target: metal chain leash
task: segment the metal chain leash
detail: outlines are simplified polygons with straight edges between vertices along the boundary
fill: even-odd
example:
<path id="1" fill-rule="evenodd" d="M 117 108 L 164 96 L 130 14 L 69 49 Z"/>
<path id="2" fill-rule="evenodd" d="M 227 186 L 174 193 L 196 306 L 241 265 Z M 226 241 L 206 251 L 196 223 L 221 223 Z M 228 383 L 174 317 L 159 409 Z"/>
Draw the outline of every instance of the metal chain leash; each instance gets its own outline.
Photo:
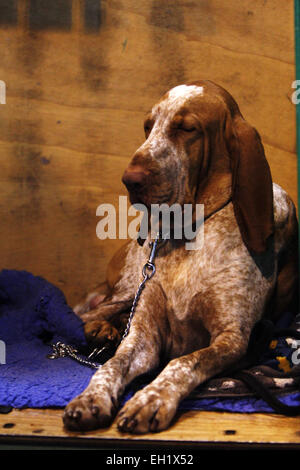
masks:
<path id="1" fill-rule="evenodd" d="M 70 357 L 72 358 L 83 365 L 85 365 L 93 368 L 97 368 L 100 366 L 99 365 L 84 358 L 78 355 L 78 350 L 76 349 L 72 346 L 66 344 L 59 341 L 55 344 L 52 344 L 53 352 L 48 355 L 47 356 L 48 359 L 55 359 L 63 357 Z"/>
<path id="2" fill-rule="evenodd" d="M 154 241 L 149 243 L 151 250 L 149 258 L 143 267 L 142 271 L 143 279 L 139 285 L 134 298 L 127 323 L 123 334 L 118 346 L 122 343 L 129 333 L 131 325 L 136 309 L 140 296 L 145 286 L 146 282 L 152 278 L 156 271 L 154 260 L 158 250 L 160 248 L 164 245 L 167 239 L 167 234 L 162 238 L 158 232 Z M 53 352 L 47 356 L 50 359 L 54 359 L 62 357 L 69 357 L 84 365 L 94 368 L 98 368 L 103 366 L 90 360 L 98 357 L 110 347 L 104 346 L 101 348 L 95 348 L 88 357 L 87 359 L 83 358 L 78 354 L 78 350 L 71 346 L 61 342 L 57 342 L 56 344 L 52 344 Z"/>

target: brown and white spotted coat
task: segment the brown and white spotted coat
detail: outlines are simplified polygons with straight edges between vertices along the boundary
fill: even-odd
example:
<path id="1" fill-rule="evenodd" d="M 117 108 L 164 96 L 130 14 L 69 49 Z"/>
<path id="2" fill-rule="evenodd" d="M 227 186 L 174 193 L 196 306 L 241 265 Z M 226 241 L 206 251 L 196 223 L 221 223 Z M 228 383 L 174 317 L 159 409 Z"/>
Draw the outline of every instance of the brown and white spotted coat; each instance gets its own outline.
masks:
<path id="1" fill-rule="evenodd" d="M 149 207 L 154 203 L 203 203 L 205 207 L 204 244 L 200 250 L 186 250 L 184 241 L 170 240 L 157 254 L 155 276 L 148 282 L 141 296 L 128 336 L 119 346 L 114 356 L 101 368 L 97 370 L 86 390 L 67 406 L 64 415 L 65 426 L 72 430 L 85 430 L 107 425 L 112 421 L 117 411 L 120 398 L 126 386 L 136 377 L 159 366 L 165 365 L 155 380 L 134 395 L 117 414 L 117 422 L 119 431 L 137 433 L 162 430 L 168 427 L 176 412 L 179 402 L 197 386 L 239 360 L 246 352 L 250 333 L 255 323 L 269 310 L 278 315 L 294 301 L 297 282 L 297 224 L 294 205 L 284 190 L 272 182 L 259 136 L 243 118 L 234 100 L 226 91 L 209 81 L 202 81 L 187 85 L 181 85 L 169 91 L 152 110 L 145 122 L 146 141 L 137 151 L 123 177 L 132 202 L 141 202 Z M 93 344 L 104 344 L 107 340 L 118 341 L 134 296 L 141 278 L 141 270 L 149 255 L 149 236 L 141 247 L 134 239 L 122 250 L 123 266 L 106 298 L 98 297 L 88 312 L 77 310 L 85 322 L 85 332 Z"/>

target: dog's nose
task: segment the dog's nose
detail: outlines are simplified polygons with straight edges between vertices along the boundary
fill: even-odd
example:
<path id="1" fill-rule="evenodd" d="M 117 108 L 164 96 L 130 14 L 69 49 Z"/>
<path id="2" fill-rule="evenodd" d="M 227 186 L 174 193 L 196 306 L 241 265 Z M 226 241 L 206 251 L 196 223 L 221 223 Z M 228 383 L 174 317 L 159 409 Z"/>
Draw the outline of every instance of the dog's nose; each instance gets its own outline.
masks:
<path id="1" fill-rule="evenodd" d="M 142 189 L 145 184 L 147 176 L 147 174 L 142 168 L 138 167 L 139 168 L 129 169 L 125 170 L 124 175 L 123 173 L 122 181 L 129 191 L 138 191 Z"/>

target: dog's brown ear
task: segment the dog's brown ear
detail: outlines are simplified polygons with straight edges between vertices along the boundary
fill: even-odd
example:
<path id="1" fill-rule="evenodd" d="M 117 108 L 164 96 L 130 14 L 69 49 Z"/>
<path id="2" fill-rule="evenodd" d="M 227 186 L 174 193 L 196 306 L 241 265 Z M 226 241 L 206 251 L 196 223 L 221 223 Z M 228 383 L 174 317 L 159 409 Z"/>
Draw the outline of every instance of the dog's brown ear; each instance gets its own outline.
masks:
<path id="1" fill-rule="evenodd" d="M 273 194 L 272 178 L 269 166 L 265 156 L 264 149 L 258 132 L 244 120 L 240 114 L 236 114 L 231 120 L 231 132 L 227 139 L 227 145 L 231 163 L 232 177 L 232 196 L 235 215 L 238 223 L 243 240 L 250 252 L 259 254 L 267 251 L 267 241 L 274 231 Z"/>

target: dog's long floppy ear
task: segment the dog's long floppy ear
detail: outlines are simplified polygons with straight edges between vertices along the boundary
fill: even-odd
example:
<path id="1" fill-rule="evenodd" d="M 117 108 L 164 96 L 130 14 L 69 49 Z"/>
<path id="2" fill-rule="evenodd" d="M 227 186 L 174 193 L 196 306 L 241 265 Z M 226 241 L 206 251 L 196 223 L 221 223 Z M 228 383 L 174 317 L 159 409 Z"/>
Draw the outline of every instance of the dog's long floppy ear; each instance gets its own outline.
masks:
<path id="1" fill-rule="evenodd" d="M 236 113 L 231 119 L 231 130 L 230 134 L 227 138 L 227 145 L 231 163 L 232 175 L 232 196 L 235 215 L 237 220 L 244 243 L 250 252 L 260 254 L 266 251 L 268 247 L 268 242 L 274 231 L 273 194 L 272 178 L 269 166 L 265 156 L 264 149 L 258 132 L 246 122 L 240 113 Z"/>

